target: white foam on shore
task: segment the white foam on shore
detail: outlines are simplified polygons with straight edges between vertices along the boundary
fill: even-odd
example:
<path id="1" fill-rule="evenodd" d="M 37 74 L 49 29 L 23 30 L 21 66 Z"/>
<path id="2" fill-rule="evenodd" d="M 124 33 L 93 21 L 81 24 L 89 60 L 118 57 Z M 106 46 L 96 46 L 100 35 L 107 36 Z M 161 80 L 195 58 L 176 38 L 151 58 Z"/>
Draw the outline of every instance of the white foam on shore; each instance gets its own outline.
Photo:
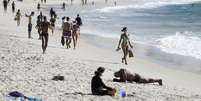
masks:
<path id="1" fill-rule="evenodd" d="M 173 54 L 177 54 L 185 56 L 190 56 L 194 57 L 198 59 L 201 59 L 201 38 L 200 38 L 196 36 L 194 36 L 192 32 L 186 32 L 182 33 L 178 32 L 174 35 L 169 36 L 159 39 L 158 41 L 157 39 L 158 46 L 156 46 L 162 50 L 162 51 Z"/>
<path id="2" fill-rule="evenodd" d="M 136 4 L 132 4 L 132 3 L 128 5 L 121 5 L 117 6 L 105 7 L 100 9 L 96 9 L 96 11 L 103 13 L 109 13 L 122 10 L 135 9 L 150 9 L 157 8 L 163 6 L 177 4 L 186 4 L 199 1 L 200 0 L 178 0 L 170 1 L 172 0 L 167 1 L 161 0 L 156 1 L 152 0 L 154 1 L 142 3 Z"/>

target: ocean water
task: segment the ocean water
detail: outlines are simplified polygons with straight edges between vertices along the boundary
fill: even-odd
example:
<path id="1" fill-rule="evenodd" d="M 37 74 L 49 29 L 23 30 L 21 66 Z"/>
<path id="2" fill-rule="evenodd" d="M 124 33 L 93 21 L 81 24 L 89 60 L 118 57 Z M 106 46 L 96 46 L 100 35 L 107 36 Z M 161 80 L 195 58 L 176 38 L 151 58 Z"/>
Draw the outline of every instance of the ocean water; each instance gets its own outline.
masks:
<path id="1" fill-rule="evenodd" d="M 124 1 L 119 1 L 117 6 L 112 5 L 92 7 L 88 7 L 79 9 L 69 10 L 66 12 L 60 12 L 61 16 L 67 15 L 71 17 L 75 17 L 76 13 L 79 12 L 83 19 L 84 25 L 81 30 L 83 34 L 84 33 L 107 38 L 115 39 L 117 40 L 120 36 L 122 27 L 126 26 L 131 39 L 134 44 L 143 44 L 143 47 L 151 47 L 151 51 L 149 48 L 149 55 L 152 59 L 159 60 L 183 66 L 189 69 L 193 69 L 201 72 L 201 0 L 143 0 L 136 2 L 136 0 L 126 0 Z M 160 56 L 157 55 L 160 54 Z"/>

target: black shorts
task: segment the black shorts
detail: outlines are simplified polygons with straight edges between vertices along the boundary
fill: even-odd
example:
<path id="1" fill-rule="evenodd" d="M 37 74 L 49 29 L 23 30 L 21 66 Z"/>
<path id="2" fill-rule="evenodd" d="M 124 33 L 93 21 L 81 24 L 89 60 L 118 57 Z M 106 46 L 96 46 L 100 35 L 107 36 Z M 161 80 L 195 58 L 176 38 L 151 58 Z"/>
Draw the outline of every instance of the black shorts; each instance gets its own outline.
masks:
<path id="1" fill-rule="evenodd" d="M 42 31 L 41 36 L 48 36 L 48 33 L 47 32 L 43 32 Z"/>

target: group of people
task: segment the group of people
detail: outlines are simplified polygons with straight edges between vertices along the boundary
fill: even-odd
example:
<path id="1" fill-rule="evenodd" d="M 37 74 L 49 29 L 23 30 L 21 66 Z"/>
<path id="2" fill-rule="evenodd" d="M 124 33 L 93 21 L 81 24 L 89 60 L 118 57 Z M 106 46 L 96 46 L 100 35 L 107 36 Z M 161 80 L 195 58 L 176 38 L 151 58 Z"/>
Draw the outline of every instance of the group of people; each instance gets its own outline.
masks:
<path id="1" fill-rule="evenodd" d="M 67 49 L 72 47 L 70 46 L 71 42 L 71 39 L 73 39 L 73 43 L 74 49 L 76 48 L 78 37 L 80 34 L 80 26 L 82 26 L 82 21 L 78 13 L 77 16 L 73 22 L 70 22 L 70 18 L 69 17 L 65 17 L 65 15 L 62 19 L 62 30 L 63 28 L 62 36 L 62 40 L 61 40 L 63 45 L 64 45 L 66 41 L 66 45 Z"/>
<path id="2" fill-rule="evenodd" d="M 162 80 L 162 79 L 145 78 L 141 77 L 139 74 L 135 73 L 133 74 L 128 71 L 125 69 L 120 69 L 120 70 L 114 73 L 114 77 L 113 82 L 133 82 L 146 84 L 147 83 L 157 83 L 161 86 L 163 85 Z M 102 79 L 101 78 L 102 74 L 104 73 L 105 69 L 104 67 L 100 67 L 95 71 L 95 75 L 92 77 L 91 84 L 91 90 L 93 95 L 107 95 L 114 96 L 116 92 L 116 89 L 105 85 Z"/>
<path id="3" fill-rule="evenodd" d="M 3 0 L 3 3 L 4 11 L 7 12 L 7 8 L 9 3 L 10 3 L 10 0 Z M 13 1 L 11 5 L 12 7 L 12 11 L 14 14 L 15 10 L 15 2 Z"/>

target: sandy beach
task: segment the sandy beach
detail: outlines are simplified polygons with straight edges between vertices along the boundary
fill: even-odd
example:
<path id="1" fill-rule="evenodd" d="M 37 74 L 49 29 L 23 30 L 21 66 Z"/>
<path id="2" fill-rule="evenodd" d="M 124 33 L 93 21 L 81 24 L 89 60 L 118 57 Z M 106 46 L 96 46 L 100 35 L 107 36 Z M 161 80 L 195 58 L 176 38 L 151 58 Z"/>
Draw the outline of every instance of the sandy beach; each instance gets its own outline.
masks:
<path id="1" fill-rule="evenodd" d="M 33 39 L 27 39 L 27 30 L 28 18 L 22 17 L 21 25 L 17 28 L 16 22 L 13 20 L 14 16 L 9 5 L 7 13 L 4 13 L 2 6 L 0 10 L 0 20 L 1 18 L 0 27 L 0 101 L 13 101 L 5 97 L 10 91 L 18 91 L 28 96 L 44 99 L 44 101 L 201 101 L 201 89 L 200 85 L 201 81 L 201 75 L 190 72 L 182 71 L 160 65 L 144 59 L 134 57 L 129 59 L 128 65 L 121 64 L 122 51 L 116 52 L 115 49 L 111 50 L 97 46 L 87 41 L 87 35 L 82 35 L 82 32 L 76 49 L 67 49 L 61 45 L 60 41 L 61 35 L 61 30 L 56 29 L 54 35 L 50 34 L 49 37 L 49 42 L 46 54 L 42 54 L 41 44 L 41 40 L 37 40 L 38 36 L 36 29 L 33 27 L 32 33 Z M 163 86 L 159 86 L 156 84 L 147 84 L 125 83 L 117 83 L 112 81 L 114 72 L 119 70 L 121 68 L 125 68 L 133 73 L 138 73 L 145 77 L 149 78 L 150 77 L 163 79 Z M 117 89 L 117 93 L 115 97 L 105 96 L 95 96 L 91 94 L 91 79 L 93 76 L 95 70 L 100 66 L 105 67 L 105 72 L 102 77 L 106 84 Z M 22 15 L 26 12 L 29 13 L 31 9 L 36 12 L 35 16 L 33 17 L 34 27 L 38 13 L 36 9 L 37 1 L 31 0 L 24 0 L 24 2 L 15 2 L 22 11 Z M 52 78 L 57 75 L 65 76 L 65 81 L 53 81 Z M 127 96 L 123 98 L 118 94 L 121 89 L 126 90 Z M 42 5 L 42 8 L 57 3 L 53 0 L 48 0 L 47 4 Z M 45 11 L 45 14 L 48 15 L 49 11 Z"/>

